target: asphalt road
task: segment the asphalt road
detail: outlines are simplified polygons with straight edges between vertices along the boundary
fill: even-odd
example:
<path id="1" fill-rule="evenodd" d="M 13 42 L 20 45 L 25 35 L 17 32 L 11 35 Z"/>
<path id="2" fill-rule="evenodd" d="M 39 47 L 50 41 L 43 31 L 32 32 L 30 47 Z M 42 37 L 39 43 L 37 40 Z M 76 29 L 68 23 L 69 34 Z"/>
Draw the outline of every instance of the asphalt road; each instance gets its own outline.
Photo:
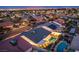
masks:
<path id="1" fill-rule="evenodd" d="M 71 46 L 72 49 L 79 50 L 79 44 L 78 46 L 79 42 L 79 34 L 77 34 L 77 37 L 76 35 L 72 41 Z"/>
<path id="2" fill-rule="evenodd" d="M 28 31 L 27 28 L 28 27 L 23 27 L 13 30 L 7 38 L 0 42 L 0 52 L 20 52 L 27 51 L 30 47 L 31 49 L 31 45 L 27 42 L 24 40 L 22 40 L 19 36 L 18 40 L 18 44 L 16 46 L 12 46 L 9 42 L 11 41 L 22 32 L 27 31 Z"/>
<path id="3" fill-rule="evenodd" d="M 25 31 L 29 31 L 26 29 L 29 28 L 25 26 L 23 27 L 17 28 L 12 30 L 9 34 L 7 38 L 3 40 L 6 40 L 14 37 Z M 30 31 L 30 26 L 29 29 Z"/>

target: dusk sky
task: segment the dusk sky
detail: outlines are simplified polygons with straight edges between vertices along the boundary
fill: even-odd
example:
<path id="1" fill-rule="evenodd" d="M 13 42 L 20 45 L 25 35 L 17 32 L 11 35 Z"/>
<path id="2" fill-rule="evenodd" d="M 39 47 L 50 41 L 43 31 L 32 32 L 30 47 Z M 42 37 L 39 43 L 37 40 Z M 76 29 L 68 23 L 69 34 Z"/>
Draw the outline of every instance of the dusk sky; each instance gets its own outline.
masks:
<path id="1" fill-rule="evenodd" d="M 0 6 L 1 9 L 5 9 L 12 8 L 79 8 L 79 6 Z"/>

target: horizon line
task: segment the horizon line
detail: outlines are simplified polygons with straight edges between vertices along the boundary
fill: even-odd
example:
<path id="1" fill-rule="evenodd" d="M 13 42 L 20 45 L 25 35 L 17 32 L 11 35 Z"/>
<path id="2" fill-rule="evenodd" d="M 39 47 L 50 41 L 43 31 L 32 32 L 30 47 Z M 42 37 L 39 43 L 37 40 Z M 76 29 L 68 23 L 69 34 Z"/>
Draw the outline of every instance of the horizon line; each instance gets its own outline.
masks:
<path id="1" fill-rule="evenodd" d="M 79 6 L 0 6 L 0 9 L 18 9 L 23 8 L 21 9 L 26 8 L 79 8 Z"/>

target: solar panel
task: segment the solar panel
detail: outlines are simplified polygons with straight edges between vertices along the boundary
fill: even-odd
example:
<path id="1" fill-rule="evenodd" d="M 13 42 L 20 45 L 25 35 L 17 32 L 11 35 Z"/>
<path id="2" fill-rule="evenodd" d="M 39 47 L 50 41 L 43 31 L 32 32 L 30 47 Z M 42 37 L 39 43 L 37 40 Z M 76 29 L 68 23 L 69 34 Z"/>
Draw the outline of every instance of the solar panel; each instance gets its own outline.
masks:
<path id="1" fill-rule="evenodd" d="M 53 24 L 49 25 L 48 27 L 55 30 L 56 28 L 57 30 L 57 26 Z"/>
<path id="2" fill-rule="evenodd" d="M 26 32 L 22 32 L 24 33 L 20 34 L 25 36 L 34 42 L 37 43 L 39 42 L 50 34 L 51 32 L 48 31 L 42 28 L 36 28 L 36 29 Z"/>

